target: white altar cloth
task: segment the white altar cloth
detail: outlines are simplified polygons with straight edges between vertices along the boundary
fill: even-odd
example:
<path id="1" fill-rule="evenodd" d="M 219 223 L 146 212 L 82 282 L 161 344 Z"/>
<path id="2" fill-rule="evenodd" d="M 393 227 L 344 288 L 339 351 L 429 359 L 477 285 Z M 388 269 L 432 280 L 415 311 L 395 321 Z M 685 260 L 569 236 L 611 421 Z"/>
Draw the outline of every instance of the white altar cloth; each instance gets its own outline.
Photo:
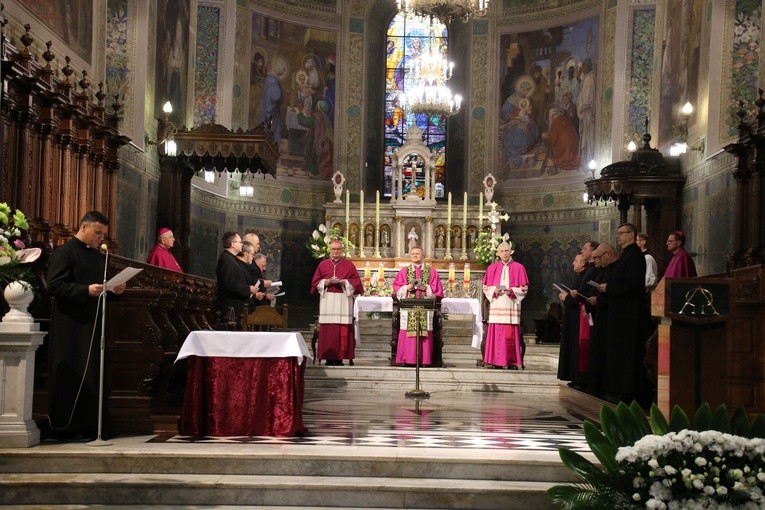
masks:
<path id="1" fill-rule="evenodd" d="M 284 357 L 295 357 L 300 365 L 305 357 L 312 359 L 301 333 L 297 332 L 247 332 L 202 330 L 190 332 L 179 351 L 176 361 L 192 356 L 211 357 L 271 358 Z"/>
<path id="2" fill-rule="evenodd" d="M 441 302 L 441 314 L 461 314 L 474 316 L 473 331 L 471 346 L 480 350 L 483 331 L 482 315 L 480 303 L 478 299 L 470 298 L 443 298 Z"/>
<path id="3" fill-rule="evenodd" d="M 355 299 L 353 308 L 354 326 L 355 344 L 360 346 L 360 337 L 358 317 L 360 313 L 379 312 L 393 312 L 393 301 L 392 297 L 364 296 L 360 296 Z"/>

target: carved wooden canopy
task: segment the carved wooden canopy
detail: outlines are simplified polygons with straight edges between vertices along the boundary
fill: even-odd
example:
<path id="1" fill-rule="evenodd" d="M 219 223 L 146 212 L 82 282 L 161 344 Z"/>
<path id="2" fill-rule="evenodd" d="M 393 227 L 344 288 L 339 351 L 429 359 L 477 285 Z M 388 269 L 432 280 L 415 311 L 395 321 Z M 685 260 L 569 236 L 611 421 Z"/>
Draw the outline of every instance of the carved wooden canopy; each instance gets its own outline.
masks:
<path id="1" fill-rule="evenodd" d="M 204 124 L 191 130 L 182 129 L 174 134 L 177 145 L 177 157 L 180 162 L 195 171 L 213 169 L 219 172 L 225 171 L 232 172 L 236 171 L 276 175 L 276 165 L 280 154 L 270 135 L 262 125 L 248 131 L 239 130 L 233 131 L 219 124 Z"/>

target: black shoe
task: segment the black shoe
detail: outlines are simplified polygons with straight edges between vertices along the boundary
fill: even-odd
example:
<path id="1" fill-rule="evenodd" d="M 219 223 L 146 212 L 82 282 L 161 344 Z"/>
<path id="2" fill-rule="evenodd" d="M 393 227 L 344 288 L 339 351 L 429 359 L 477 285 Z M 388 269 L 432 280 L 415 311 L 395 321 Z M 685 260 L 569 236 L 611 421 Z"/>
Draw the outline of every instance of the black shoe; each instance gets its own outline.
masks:
<path id="1" fill-rule="evenodd" d="M 508 370 L 519 370 L 519 367 L 515 365 L 510 365 L 506 368 L 508 368 Z"/>
<path id="2" fill-rule="evenodd" d="M 351 360 L 349 360 L 349 366 L 354 366 L 354 362 L 351 358 Z"/>

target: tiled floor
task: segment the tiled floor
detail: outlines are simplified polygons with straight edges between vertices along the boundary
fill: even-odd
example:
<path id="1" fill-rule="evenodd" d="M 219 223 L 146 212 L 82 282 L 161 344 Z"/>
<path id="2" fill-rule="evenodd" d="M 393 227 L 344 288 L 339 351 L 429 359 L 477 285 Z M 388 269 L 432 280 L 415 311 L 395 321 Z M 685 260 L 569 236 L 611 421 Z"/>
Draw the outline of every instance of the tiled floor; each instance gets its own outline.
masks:
<path id="1" fill-rule="evenodd" d="M 302 438 L 244 437 L 212 438 L 197 439 L 197 442 L 222 443 L 244 443 L 341 446 L 369 446 L 403 448 L 505 449 L 523 451 L 556 451 L 560 446 L 579 451 L 589 451 L 582 430 L 583 415 L 566 398 L 555 395 L 534 395 L 497 392 L 433 392 L 429 399 L 418 400 L 406 398 L 403 392 L 383 394 L 344 389 L 340 389 L 322 394 L 307 393 L 304 404 L 304 422 L 310 432 Z M 159 439 L 168 442 L 191 442 L 190 438 L 175 436 Z"/>

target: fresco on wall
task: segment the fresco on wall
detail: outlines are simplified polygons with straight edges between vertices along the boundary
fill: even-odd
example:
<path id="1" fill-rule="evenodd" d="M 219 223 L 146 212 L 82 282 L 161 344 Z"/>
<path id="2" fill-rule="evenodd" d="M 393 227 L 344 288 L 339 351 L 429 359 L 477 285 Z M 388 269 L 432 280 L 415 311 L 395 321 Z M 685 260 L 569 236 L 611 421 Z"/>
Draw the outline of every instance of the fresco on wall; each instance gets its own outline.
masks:
<path id="1" fill-rule="evenodd" d="M 659 138 L 662 143 L 671 141 L 674 136 L 674 126 L 680 123 L 681 109 L 686 102 L 690 101 L 694 108 L 698 108 L 698 82 L 701 32 L 701 16 L 702 0 L 669 0 L 667 4 L 667 19 L 666 28 L 662 44 L 659 123 Z M 690 119 L 690 125 L 695 122 L 695 112 Z"/>
<path id="2" fill-rule="evenodd" d="M 36 17 L 80 57 L 90 64 L 92 57 L 92 44 L 94 5 L 94 0 L 25 0 L 19 4 Z"/>
<path id="3" fill-rule="evenodd" d="M 500 89 L 497 165 L 496 174 L 500 182 L 555 178 L 580 178 L 589 161 L 595 156 L 597 106 L 596 95 L 599 29 L 599 19 L 595 17 L 569 25 L 558 26 L 531 32 L 503 35 L 500 39 L 499 85 Z"/>
<path id="4" fill-rule="evenodd" d="M 284 22 L 253 13 L 248 125 L 252 128 L 263 123 L 267 124 L 281 153 L 278 169 L 291 175 L 329 180 L 334 171 L 335 68 L 336 64 L 337 36 L 335 32 Z"/>
<path id="5" fill-rule="evenodd" d="M 106 103 L 111 106 L 115 95 L 124 106 L 119 112 L 119 128 L 125 131 L 125 118 L 126 112 L 132 113 L 132 97 L 128 96 L 131 74 L 128 49 L 128 28 L 129 24 L 127 0 L 107 0 L 107 23 L 105 60 L 106 58 L 105 73 L 105 91 L 107 98 Z M 130 104 L 125 104 L 127 99 Z"/>
<path id="6" fill-rule="evenodd" d="M 169 100 L 173 107 L 172 117 L 178 124 L 185 125 L 186 121 L 186 103 L 189 66 L 188 65 L 190 18 L 190 0 L 158 0 L 157 15 L 156 63 L 154 117 L 161 117 L 163 104 Z"/>
<path id="7" fill-rule="evenodd" d="M 730 84 L 727 96 L 729 100 L 727 110 L 720 118 L 725 123 L 721 131 L 721 141 L 736 138 L 739 119 L 737 115 L 740 105 L 739 101 L 744 101 L 744 108 L 750 111 L 757 111 L 754 102 L 757 98 L 761 39 L 761 9 L 760 2 L 755 0 L 736 0 L 734 26 L 732 34 L 732 48 L 730 52 L 731 59 L 727 80 Z"/>

